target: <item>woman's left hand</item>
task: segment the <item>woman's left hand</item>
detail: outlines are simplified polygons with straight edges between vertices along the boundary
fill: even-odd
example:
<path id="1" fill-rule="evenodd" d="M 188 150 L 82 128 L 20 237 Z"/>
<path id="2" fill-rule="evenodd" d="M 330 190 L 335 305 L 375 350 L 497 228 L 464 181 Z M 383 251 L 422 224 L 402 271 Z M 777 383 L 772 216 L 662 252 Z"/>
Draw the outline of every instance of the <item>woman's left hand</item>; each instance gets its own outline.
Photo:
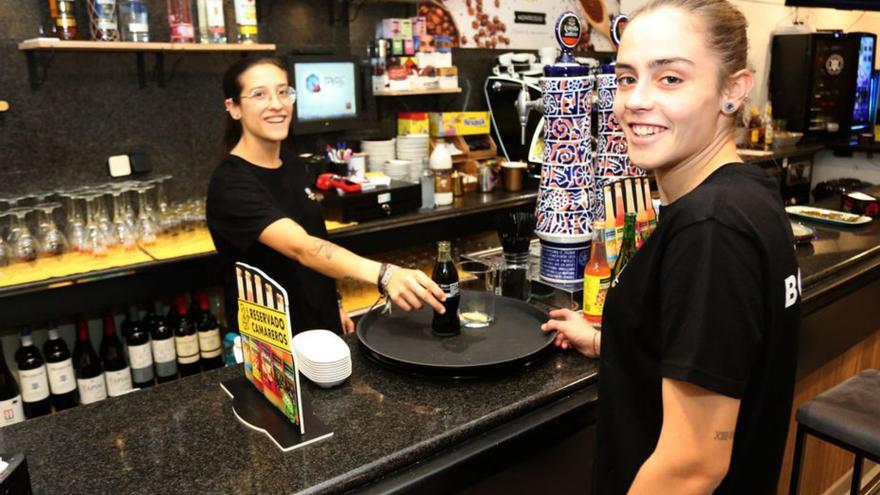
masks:
<path id="1" fill-rule="evenodd" d="M 344 334 L 349 334 L 355 332 L 355 325 L 353 321 L 344 309 L 340 307 L 339 309 L 340 315 L 340 319 L 342 327 Z"/>

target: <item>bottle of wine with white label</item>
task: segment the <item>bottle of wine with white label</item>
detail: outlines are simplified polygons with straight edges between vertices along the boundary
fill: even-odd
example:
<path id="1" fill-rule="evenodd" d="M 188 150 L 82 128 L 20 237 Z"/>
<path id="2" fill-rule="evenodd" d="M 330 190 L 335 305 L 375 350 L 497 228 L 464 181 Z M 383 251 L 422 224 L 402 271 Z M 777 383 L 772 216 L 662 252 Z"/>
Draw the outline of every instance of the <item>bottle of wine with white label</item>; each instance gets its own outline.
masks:
<path id="1" fill-rule="evenodd" d="M 51 403 L 50 392 L 46 367 L 42 356 L 36 346 L 34 346 L 30 328 L 26 326 L 21 329 L 21 345 L 14 355 L 18 367 L 23 407 L 26 418 L 33 418 L 51 413 Z"/>
<path id="2" fill-rule="evenodd" d="M 148 311 L 144 318 L 144 325 L 149 331 L 151 339 L 151 349 L 157 377 L 159 383 L 167 382 L 177 378 L 177 368 L 175 344 L 173 336 L 173 330 L 167 325 L 165 320 L 154 313 L 151 307 Z"/>
<path id="3" fill-rule="evenodd" d="M 154 380 L 153 361 L 149 333 L 142 322 L 138 318 L 138 307 L 132 306 L 126 319 L 122 325 L 122 332 L 126 341 L 128 358 L 134 387 L 141 388 L 152 386 Z"/>
<path id="4" fill-rule="evenodd" d="M 224 363 L 222 354 L 223 350 L 218 321 L 210 311 L 208 295 L 202 292 L 194 293 L 189 313 L 192 320 L 196 322 L 196 326 L 198 333 L 200 356 L 203 369 L 207 370 L 223 367 Z"/>
<path id="5" fill-rule="evenodd" d="M 188 376 L 200 372 L 199 354 L 199 344 L 195 324 L 187 314 L 187 309 L 184 296 L 178 296 L 173 303 L 173 307 L 169 314 L 168 324 L 174 331 L 175 346 L 177 357 L 178 370 L 182 376 Z"/>
<path id="6" fill-rule="evenodd" d="M 78 392 L 81 404 L 85 405 L 106 399 L 107 393 L 102 366 L 94 349 L 91 344 L 87 322 L 82 319 L 76 321 L 77 339 L 74 348 L 74 355 L 73 359 Z"/>
<path id="7" fill-rule="evenodd" d="M 130 391 L 133 387 L 131 372 L 126 360 L 122 345 L 116 333 L 116 325 L 112 315 L 108 314 L 104 316 L 104 335 L 100 347 L 100 354 L 103 366 L 108 395 L 112 397 L 118 396 Z"/>
<path id="8" fill-rule="evenodd" d="M 66 343 L 60 338 L 55 324 L 51 324 L 48 333 L 48 338 L 43 347 L 43 352 L 45 357 L 52 403 L 56 411 L 67 409 L 76 406 L 79 400 L 77 393 L 76 381 L 72 358 Z"/>
<path id="9" fill-rule="evenodd" d="M 5 355 L 2 346 L 2 342 L 0 342 L 0 427 L 9 425 L 24 421 L 25 417 L 23 408 L 22 399 L 16 382 L 5 361 Z"/>

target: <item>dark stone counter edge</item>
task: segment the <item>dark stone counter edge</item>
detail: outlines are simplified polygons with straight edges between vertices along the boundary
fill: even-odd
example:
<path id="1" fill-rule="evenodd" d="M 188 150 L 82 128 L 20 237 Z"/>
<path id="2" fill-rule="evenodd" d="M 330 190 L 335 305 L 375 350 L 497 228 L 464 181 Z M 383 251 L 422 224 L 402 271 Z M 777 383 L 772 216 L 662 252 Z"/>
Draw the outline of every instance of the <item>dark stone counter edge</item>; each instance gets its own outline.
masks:
<path id="1" fill-rule="evenodd" d="M 488 432 L 517 418 L 524 416 L 577 391 L 592 386 L 598 379 L 598 371 L 594 372 L 547 394 L 518 402 L 493 412 L 492 416 L 485 416 L 425 441 L 420 442 L 339 476 L 332 478 L 297 493 L 308 494 L 325 494 L 342 492 L 360 487 L 412 465 Z"/>

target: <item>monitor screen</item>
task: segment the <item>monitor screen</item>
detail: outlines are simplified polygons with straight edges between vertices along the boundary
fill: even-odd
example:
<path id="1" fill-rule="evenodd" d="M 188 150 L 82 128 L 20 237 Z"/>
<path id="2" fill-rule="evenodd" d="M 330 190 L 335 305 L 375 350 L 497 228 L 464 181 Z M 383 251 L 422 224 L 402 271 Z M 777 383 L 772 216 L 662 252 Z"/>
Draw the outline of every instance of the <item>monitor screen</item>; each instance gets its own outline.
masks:
<path id="1" fill-rule="evenodd" d="M 297 92 L 296 109 L 297 120 L 302 122 L 357 118 L 357 103 L 356 68 L 354 63 L 349 61 L 339 61 L 335 62 L 294 62 L 294 84 Z"/>

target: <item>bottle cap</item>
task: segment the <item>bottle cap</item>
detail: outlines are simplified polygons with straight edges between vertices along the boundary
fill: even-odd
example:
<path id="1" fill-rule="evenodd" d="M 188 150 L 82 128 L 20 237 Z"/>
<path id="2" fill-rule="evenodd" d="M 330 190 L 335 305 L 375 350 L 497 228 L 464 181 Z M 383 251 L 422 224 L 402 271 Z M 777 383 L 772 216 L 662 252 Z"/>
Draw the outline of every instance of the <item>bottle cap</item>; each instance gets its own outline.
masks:
<path id="1" fill-rule="evenodd" d="M 22 346 L 29 346 L 33 345 L 33 340 L 31 334 L 31 330 L 30 326 L 25 325 L 20 330 Z"/>

